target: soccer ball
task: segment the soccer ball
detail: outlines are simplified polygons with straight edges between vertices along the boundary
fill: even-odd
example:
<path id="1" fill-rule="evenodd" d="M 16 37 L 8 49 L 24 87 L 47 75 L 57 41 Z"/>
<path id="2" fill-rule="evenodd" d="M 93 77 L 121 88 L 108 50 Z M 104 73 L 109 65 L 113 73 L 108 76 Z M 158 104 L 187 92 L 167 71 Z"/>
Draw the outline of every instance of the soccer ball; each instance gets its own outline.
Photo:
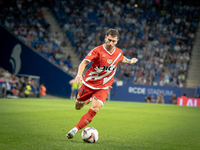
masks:
<path id="1" fill-rule="evenodd" d="M 82 132 L 81 137 L 83 140 L 84 141 L 90 143 L 95 143 L 98 139 L 99 135 L 97 130 L 95 128 L 91 127 L 89 127 L 85 128 Z"/>

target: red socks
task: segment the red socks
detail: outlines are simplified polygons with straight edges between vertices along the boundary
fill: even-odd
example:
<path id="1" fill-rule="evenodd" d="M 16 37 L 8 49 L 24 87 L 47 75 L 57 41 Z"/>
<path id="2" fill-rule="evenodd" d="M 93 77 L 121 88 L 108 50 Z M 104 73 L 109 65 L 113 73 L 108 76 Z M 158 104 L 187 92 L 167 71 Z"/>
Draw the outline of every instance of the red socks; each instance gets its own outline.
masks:
<path id="1" fill-rule="evenodd" d="M 79 130 L 83 128 L 89 124 L 92 120 L 93 118 L 96 114 L 96 112 L 90 108 L 86 114 L 82 116 L 82 117 L 78 123 L 75 127 L 79 128 L 77 129 Z"/>

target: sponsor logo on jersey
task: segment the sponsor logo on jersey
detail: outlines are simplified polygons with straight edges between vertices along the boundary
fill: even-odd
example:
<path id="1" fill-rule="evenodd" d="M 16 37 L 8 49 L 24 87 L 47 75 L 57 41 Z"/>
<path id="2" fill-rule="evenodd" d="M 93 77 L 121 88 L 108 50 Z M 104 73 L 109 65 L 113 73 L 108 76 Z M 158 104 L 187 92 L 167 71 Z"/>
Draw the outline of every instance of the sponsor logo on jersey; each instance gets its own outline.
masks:
<path id="1" fill-rule="evenodd" d="M 107 59 L 107 62 L 110 64 L 113 62 L 112 59 Z"/>
<path id="2" fill-rule="evenodd" d="M 103 79 L 103 83 L 102 85 L 106 84 L 107 83 L 112 80 L 115 74 L 115 72 L 117 68 L 117 64 L 114 64 L 120 57 L 122 55 L 120 52 L 117 57 L 114 60 L 114 61 L 111 59 L 107 59 L 107 63 L 111 64 L 108 66 L 100 65 L 100 63 L 97 67 L 93 68 L 96 70 L 89 73 L 87 79 L 86 77 L 85 82 L 87 82 L 89 80 L 94 79 L 94 81 L 98 80 Z"/>
<path id="3" fill-rule="evenodd" d="M 98 65 L 98 70 L 99 68 L 102 72 L 104 70 L 109 71 L 114 71 L 116 69 L 115 65 L 110 66 Z"/>

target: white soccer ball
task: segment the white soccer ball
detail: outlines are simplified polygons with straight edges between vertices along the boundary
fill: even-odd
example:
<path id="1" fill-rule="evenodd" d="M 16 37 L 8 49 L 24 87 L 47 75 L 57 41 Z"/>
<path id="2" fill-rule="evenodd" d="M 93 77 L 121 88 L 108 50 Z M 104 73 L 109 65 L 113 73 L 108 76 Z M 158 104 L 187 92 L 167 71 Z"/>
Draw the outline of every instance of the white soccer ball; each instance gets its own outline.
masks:
<path id="1" fill-rule="evenodd" d="M 81 137 L 83 140 L 84 141 L 90 143 L 95 143 L 98 139 L 99 135 L 97 130 L 95 128 L 91 127 L 89 127 L 85 128 L 82 132 Z"/>

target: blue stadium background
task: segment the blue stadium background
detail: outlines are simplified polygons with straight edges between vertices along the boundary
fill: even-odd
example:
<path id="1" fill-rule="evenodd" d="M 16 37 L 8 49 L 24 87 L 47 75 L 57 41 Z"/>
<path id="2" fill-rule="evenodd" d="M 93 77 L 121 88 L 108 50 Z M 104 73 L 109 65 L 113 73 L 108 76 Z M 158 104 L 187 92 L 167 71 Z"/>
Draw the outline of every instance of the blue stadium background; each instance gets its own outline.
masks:
<path id="1" fill-rule="evenodd" d="M 20 62 L 21 66 L 17 74 L 27 74 L 36 75 L 41 77 L 41 83 L 45 83 L 48 89 L 47 93 L 63 97 L 69 97 L 71 90 L 68 82 L 73 78 L 71 74 L 60 69 L 60 64 L 67 64 L 69 70 L 74 69 L 69 58 L 65 59 L 58 59 L 53 55 L 54 51 L 61 51 L 58 43 L 50 41 L 52 37 L 48 22 L 46 22 L 40 9 L 42 6 L 48 6 L 61 27 L 65 30 L 66 34 L 79 57 L 83 59 L 91 49 L 104 42 L 105 31 L 110 28 L 117 28 L 120 32 L 120 39 L 117 46 L 123 50 L 125 56 L 129 58 L 136 57 L 140 60 L 136 65 L 124 65 L 120 64 L 116 73 L 115 80 L 111 94 L 111 99 L 115 100 L 138 101 L 143 102 L 145 96 L 152 94 L 157 95 L 157 91 L 161 90 L 165 94 L 166 103 L 170 103 L 170 98 L 173 92 L 180 96 L 184 93 L 189 97 L 195 97 L 200 94 L 199 89 L 189 89 L 184 86 L 187 79 L 187 71 L 190 64 L 191 55 L 199 20 L 199 1 L 152 1 L 136 1 L 132 0 L 128 1 L 102 1 L 98 0 L 94 1 L 86 1 L 82 0 L 76 1 L 51 0 L 43 2 L 43 1 L 34 0 L 32 1 L 14 1 L 8 2 L 4 1 L 0 4 L 1 10 L 1 14 L 0 18 L 1 22 L 0 33 L 1 48 L 0 55 L 0 64 L 4 69 L 8 70 L 12 73 L 16 71 L 10 62 L 15 46 L 19 44 L 21 48 Z M 117 81 L 123 81 L 123 86 L 116 86 Z M 47 47 L 50 42 L 53 46 L 47 52 Z M 135 88 L 134 92 L 129 92 L 130 87 Z M 144 89 L 145 93 L 139 93 L 140 89 Z M 150 88 L 152 92 L 148 92 Z"/>

